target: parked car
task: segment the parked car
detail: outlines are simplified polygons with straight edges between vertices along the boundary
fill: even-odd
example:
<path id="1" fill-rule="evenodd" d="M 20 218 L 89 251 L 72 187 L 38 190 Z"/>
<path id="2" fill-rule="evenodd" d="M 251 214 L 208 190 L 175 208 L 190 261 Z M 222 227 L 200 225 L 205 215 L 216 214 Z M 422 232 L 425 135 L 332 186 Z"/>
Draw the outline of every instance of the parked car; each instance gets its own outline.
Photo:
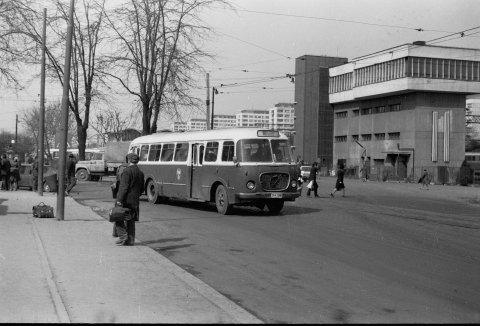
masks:
<path id="1" fill-rule="evenodd" d="M 57 171 L 52 166 L 46 165 L 43 168 L 43 190 L 46 192 L 53 192 L 57 191 Z M 26 188 L 33 189 L 33 175 L 32 164 L 24 163 L 20 165 L 19 171 L 20 175 L 20 179 L 18 183 L 18 188 Z"/>
<path id="2" fill-rule="evenodd" d="M 307 179 L 311 176 L 310 175 L 311 166 L 301 166 L 300 168 L 300 172 L 301 176 L 304 181 L 309 180 Z"/>

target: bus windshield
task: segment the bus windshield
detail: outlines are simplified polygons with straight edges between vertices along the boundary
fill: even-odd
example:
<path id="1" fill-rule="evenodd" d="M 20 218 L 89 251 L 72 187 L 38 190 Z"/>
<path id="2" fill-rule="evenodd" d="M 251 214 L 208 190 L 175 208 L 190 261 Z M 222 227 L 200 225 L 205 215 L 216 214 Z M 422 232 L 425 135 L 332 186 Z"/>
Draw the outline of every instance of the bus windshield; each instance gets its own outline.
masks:
<path id="1" fill-rule="evenodd" d="M 240 162 L 274 162 L 291 162 L 290 148 L 287 140 L 275 139 L 270 142 L 268 139 L 244 139 L 237 142 L 237 154 Z M 273 150 L 273 156 L 272 153 L 272 148 Z"/>

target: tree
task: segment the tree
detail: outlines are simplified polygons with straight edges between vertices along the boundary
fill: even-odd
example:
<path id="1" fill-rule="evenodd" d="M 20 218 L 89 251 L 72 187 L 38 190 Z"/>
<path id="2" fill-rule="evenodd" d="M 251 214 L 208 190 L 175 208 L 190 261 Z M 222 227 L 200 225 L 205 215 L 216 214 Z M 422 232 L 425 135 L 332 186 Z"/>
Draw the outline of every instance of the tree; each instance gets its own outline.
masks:
<path id="1" fill-rule="evenodd" d="M 115 9 L 112 14 L 107 16 L 109 24 L 115 35 L 111 43 L 116 45 L 115 52 L 109 55 L 111 66 L 110 71 L 105 73 L 116 79 L 129 93 L 137 97 L 141 104 L 142 122 L 142 134 L 150 134 L 156 132 L 158 119 L 161 109 L 174 116 L 181 107 L 200 108 L 201 100 L 190 95 L 189 91 L 193 86 L 191 75 L 195 72 L 203 71 L 198 63 L 203 59 L 212 57 L 201 49 L 198 43 L 207 37 L 211 31 L 200 19 L 201 11 L 213 5 L 229 5 L 223 0 L 130 0 L 125 4 Z"/>
<path id="2" fill-rule="evenodd" d="M 44 148 L 47 154 L 50 154 L 50 148 L 55 148 L 59 145 L 57 139 L 59 138 L 58 131 L 59 131 L 58 127 L 61 122 L 61 103 L 59 102 L 48 104 L 45 108 Z M 27 131 L 33 137 L 35 144 L 35 151 L 39 143 L 39 131 L 40 109 L 36 107 L 34 107 L 24 111 L 20 117 L 20 121 Z M 68 132 L 67 141 L 69 147 L 76 147 L 77 140 L 75 136 L 76 132 L 75 128 L 76 126 L 75 121 L 72 116 L 69 116 Z"/>
<path id="3" fill-rule="evenodd" d="M 125 130 L 131 127 L 134 117 L 133 113 L 125 117 L 117 107 L 113 108 L 109 108 L 97 114 L 96 117 L 91 126 L 97 133 L 102 139 L 102 144 L 104 144 L 108 141 L 112 140 L 121 141 Z"/>
<path id="4" fill-rule="evenodd" d="M 80 159 L 84 159 L 90 115 L 90 111 L 93 99 L 101 97 L 100 88 L 102 84 L 102 76 L 96 73 L 97 66 L 102 64 L 97 51 L 104 39 L 102 34 L 105 0 L 81 0 L 81 6 L 76 5 L 74 19 L 74 31 L 71 64 L 71 77 L 69 85 L 69 107 L 75 119 L 77 127 L 78 146 Z M 42 45 L 43 11 L 37 2 L 29 0 L 11 0 L 11 6 L 7 17 L 2 17 L 9 28 L 9 36 L 15 39 L 15 48 L 10 52 L 14 54 L 16 62 L 39 65 L 40 59 L 40 50 Z M 69 11 L 68 4 L 61 0 L 49 0 L 49 4 L 54 10 L 48 11 L 54 13 L 47 18 L 48 24 L 46 54 L 48 58 L 46 68 L 49 79 L 59 82 L 63 87 L 64 59 L 67 27 Z M 9 40 L 5 37 L 0 38 L 0 44 L 5 44 Z"/>
<path id="5" fill-rule="evenodd" d="M 19 85 L 16 76 L 16 72 L 18 67 L 15 59 L 18 53 L 15 44 L 15 39 L 7 19 L 6 19 L 13 11 L 15 0 L 10 1 L 0 1 L 0 82 L 13 85 L 17 88 Z"/>

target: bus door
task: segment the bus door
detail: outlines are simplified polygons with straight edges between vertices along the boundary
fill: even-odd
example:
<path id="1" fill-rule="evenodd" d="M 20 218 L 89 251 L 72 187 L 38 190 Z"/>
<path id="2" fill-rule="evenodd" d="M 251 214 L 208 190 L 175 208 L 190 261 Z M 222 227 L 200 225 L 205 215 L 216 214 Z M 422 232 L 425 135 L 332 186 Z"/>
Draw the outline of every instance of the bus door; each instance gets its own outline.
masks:
<path id="1" fill-rule="evenodd" d="M 190 182 L 190 198 L 201 198 L 201 185 L 202 187 L 201 180 L 201 167 L 203 164 L 204 143 L 196 143 L 191 145 L 192 147 L 191 165 Z"/>

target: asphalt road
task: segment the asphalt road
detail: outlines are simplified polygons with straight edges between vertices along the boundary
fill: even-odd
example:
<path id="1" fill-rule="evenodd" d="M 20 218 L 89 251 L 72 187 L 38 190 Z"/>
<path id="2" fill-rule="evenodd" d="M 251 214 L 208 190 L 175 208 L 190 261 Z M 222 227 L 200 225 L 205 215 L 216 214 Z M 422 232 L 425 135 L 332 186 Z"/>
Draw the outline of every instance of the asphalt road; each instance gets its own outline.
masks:
<path id="1" fill-rule="evenodd" d="M 344 199 L 338 191 L 334 199 L 328 196 L 335 182 L 334 178 L 322 178 L 319 184 L 320 199 L 302 197 L 295 202 L 286 204 L 281 214 L 276 216 L 257 209 L 238 208 L 229 216 L 218 215 L 213 205 L 172 200 L 167 204 L 152 205 L 144 200 L 141 205 L 140 221 L 137 225 L 137 244 L 147 245 L 228 297 L 267 323 L 480 323 L 480 188 L 448 186 L 431 186 L 430 190 L 421 190 L 417 184 L 363 182 L 346 179 L 347 195 Z M 103 216 L 113 204 L 108 181 L 78 183 L 72 193 L 74 199 L 89 206 Z"/>

